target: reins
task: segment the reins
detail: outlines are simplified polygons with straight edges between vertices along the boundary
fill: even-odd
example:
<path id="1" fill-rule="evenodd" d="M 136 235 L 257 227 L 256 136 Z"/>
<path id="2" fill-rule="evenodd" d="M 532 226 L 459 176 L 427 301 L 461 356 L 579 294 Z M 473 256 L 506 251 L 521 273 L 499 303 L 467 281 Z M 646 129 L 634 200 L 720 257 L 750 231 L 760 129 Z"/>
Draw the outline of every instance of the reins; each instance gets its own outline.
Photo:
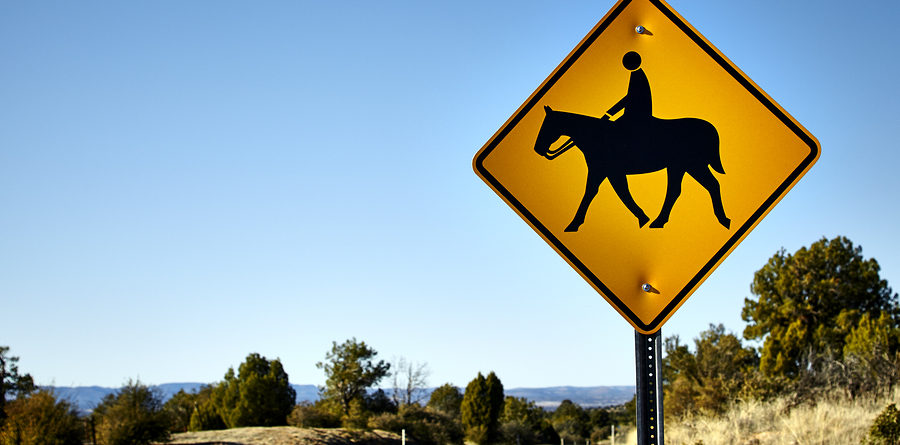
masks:
<path id="1" fill-rule="evenodd" d="M 559 156 L 569 149 L 575 145 L 575 143 L 570 137 L 561 147 L 555 150 L 548 150 L 546 154 L 544 155 L 547 159 L 552 160 Z"/>

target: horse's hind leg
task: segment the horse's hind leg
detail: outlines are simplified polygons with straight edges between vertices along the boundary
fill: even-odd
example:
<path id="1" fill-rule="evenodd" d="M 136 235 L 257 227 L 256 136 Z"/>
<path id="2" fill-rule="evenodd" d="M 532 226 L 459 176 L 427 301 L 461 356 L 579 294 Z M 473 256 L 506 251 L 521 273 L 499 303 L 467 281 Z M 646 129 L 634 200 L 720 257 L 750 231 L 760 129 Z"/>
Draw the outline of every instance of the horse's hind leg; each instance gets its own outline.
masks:
<path id="1" fill-rule="evenodd" d="M 651 223 L 650 228 L 663 228 L 668 221 L 672 208 L 681 193 L 681 184 L 685 172 L 675 170 L 670 167 L 667 174 L 667 191 L 663 206 L 657 218 Z"/>
<path id="2" fill-rule="evenodd" d="M 715 215 L 721 225 L 726 228 L 730 228 L 730 219 L 726 216 L 721 196 L 720 184 L 713 174 L 709 171 L 708 167 L 704 165 L 703 167 L 687 172 L 704 187 L 709 193 L 711 197 Z"/>
<path id="3" fill-rule="evenodd" d="M 577 232 L 579 228 L 584 222 L 587 210 L 591 202 L 597 193 L 600 185 L 604 178 L 602 177 L 598 178 L 589 174 L 588 175 L 584 195 L 573 219 L 564 230 L 566 232 Z"/>
<path id="4" fill-rule="evenodd" d="M 623 174 L 620 176 L 613 176 L 609 177 L 609 181 L 617 195 L 626 207 L 631 211 L 634 216 L 638 218 L 639 227 L 643 227 L 649 221 L 649 217 L 644 212 L 635 202 L 630 192 L 627 181 L 627 176 Z"/>

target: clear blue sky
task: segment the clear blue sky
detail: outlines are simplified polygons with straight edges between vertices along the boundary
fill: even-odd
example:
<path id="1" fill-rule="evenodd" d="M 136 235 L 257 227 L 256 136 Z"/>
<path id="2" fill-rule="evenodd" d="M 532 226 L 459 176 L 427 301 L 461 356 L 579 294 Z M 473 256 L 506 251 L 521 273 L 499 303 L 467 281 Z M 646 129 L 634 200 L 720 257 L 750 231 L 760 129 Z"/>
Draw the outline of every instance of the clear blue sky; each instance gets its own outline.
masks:
<path id="1" fill-rule="evenodd" d="M 293 383 L 322 384 L 325 376 L 315 367 L 333 342 L 355 337 L 370 344 L 386 359 L 401 357 L 430 364 L 432 385 L 465 384 L 478 372 L 496 371 L 507 387 L 634 384 L 633 329 L 471 171 L 471 158 L 615 2 L 585 1 L 79 2 L 0 2 L 0 340 L 40 384 L 116 386 L 133 377 L 148 383 L 218 380 L 251 351 L 282 360 Z M 900 94 L 898 2 L 670 0 L 670 4 L 820 140 L 824 152 L 810 172 L 663 327 L 663 334 L 691 339 L 714 322 L 741 333 L 740 311 L 754 272 L 782 246 L 791 252 L 820 238 L 846 235 L 882 265 L 882 277 L 900 289 L 899 174 Z"/>

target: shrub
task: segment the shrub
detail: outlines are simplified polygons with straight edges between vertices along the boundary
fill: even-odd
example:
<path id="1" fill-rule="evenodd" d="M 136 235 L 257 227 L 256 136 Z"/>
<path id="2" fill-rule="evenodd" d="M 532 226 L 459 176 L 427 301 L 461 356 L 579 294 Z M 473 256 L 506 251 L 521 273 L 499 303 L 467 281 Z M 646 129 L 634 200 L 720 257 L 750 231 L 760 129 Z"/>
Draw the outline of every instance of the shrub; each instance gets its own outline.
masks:
<path id="1" fill-rule="evenodd" d="M 863 439 L 862 444 L 881 445 L 896 445 L 900 444 L 900 411 L 898 411 L 894 403 L 890 403 L 874 420 L 867 437 Z"/>
<path id="2" fill-rule="evenodd" d="M 417 404 L 402 406 L 397 414 L 385 413 L 372 417 L 369 421 L 369 428 L 394 432 L 398 433 L 405 429 L 410 439 L 421 445 L 434 445 L 457 444 L 462 443 L 463 434 L 461 425 L 453 418 L 441 412 L 428 408 L 424 408 Z"/>
<path id="3" fill-rule="evenodd" d="M 340 426 L 340 416 L 335 413 L 333 408 L 326 402 L 322 401 L 318 401 L 315 403 L 303 402 L 295 406 L 289 416 L 287 421 L 289 425 L 304 428 L 334 428 Z"/>
<path id="4" fill-rule="evenodd" d="M 227 428 L 222 418 L 211 401 L 207 401 L 196 406 L 190 418 L 188 429 L 190 431 L 223 430 Z"/>
<path id="5" fill-rule="evenodd" d="M 427 404 L 428 407 L 444 413 L 454 418 L 460 416 L 460 406 L 463 399 L 463 395 L 458 388 L 448 383 L 439 387 L 433 391 Z"/>
<path id="6" fill-rule="evenodd" d="M 93 414 L 97 417 L 97 431 L 102 443 L 108 445 L 139 445 L 169 440 L 169 418 L 163 410 L 162 397 L 160 392 L 138 382 L 129 382 L 116 393 L 106 396 L 95 409 Z"/>
<path id="7" fill-rule="evenodd" d="M 197 402 L 198 395 L 195 393 L 187 393 L 182 389 L 171 398 L 163 405 L 163 409 L 169 419 L 170 424 L 169 428 L 171 432 L 184 432 L 188 431 L 189 424 Z"/>
<path id="8" fill-rule="evenodd" d="M 42 389 L 28 397 L 17 399 L 7 404 L 6 409 L 7 418 L 0 430 L 0 445 L 80 445 L 82 441 L 83 426 L 75 408 L 68 402 L 64 400 L 57 400 L 53 393 Z"/>

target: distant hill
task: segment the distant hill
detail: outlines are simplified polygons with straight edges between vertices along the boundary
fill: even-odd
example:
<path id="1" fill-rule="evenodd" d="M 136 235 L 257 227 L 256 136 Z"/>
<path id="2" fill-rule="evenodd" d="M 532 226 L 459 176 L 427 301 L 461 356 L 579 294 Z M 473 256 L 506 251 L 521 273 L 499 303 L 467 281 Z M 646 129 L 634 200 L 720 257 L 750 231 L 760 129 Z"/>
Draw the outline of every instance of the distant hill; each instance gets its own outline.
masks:
<path id="1" fill-rule="evenodd" d="M 509 396 L 521 397 L 535 402 L 538 406 L 551 410 L 555 409 L 562 401 L 568 399 L 583 407 L 591 407 L 620 405 L 630 400 L 634 395 L 634 386 L 607 386 L 585 387 L 559 386 L 561 387 L 531 388 L 513 388 L 505 390 L 505 394 Z M 119 388 L 113 388 L 94 386 L 85 387 L 52 387 L 57 396 L 70 401 L 82 412 L 90 412 L 105 396 L 116 392 Z M 193 382 L 170 383 L 153 386 L 161 391 L 164 401 L 170 398 L 179 391 L 194 392 L 198 391 L 205 384 Z M 314 385 L 301 385 L 291 384 L 297 394 L 296 402 L 309 401 L 314 401 L 318 399 L 318 388 Z M 435 388 L 430 388 L 428 394 Z"/>
<path id="2" fill-rule="evenodd" d="M 115 393 L 120 388 L 114 388 L 94 386 L 84 387 L 51 387 L 57 396 L 73 403 L 81 412 L 89 412 L 100 403 L 105 396 Z M 171 383 L 150 386 L 160 390 L 163 395 L 163 400 L 166 401 L 181 390 L 190 393 L 199 391 L 205 384 L 193 382 Z M 296 402 L 318 400 L 318 388 L 314 385 L 301 385 L 291 384 L 297 394 Z"/>
<path id="3" fill-rule="evenodd" d="M 562 401 L 567 399 L 583 407 L 603 407 L 623 404 L 631 400 L 635 394 L 635 386 L 608 386 L 580 387 L 566 386 L 539 388 L 514 388 L 504 390 L 506 396 L 522 397 L 535 402 L 539 406 L 551 410 L 555 409 Z"/>

